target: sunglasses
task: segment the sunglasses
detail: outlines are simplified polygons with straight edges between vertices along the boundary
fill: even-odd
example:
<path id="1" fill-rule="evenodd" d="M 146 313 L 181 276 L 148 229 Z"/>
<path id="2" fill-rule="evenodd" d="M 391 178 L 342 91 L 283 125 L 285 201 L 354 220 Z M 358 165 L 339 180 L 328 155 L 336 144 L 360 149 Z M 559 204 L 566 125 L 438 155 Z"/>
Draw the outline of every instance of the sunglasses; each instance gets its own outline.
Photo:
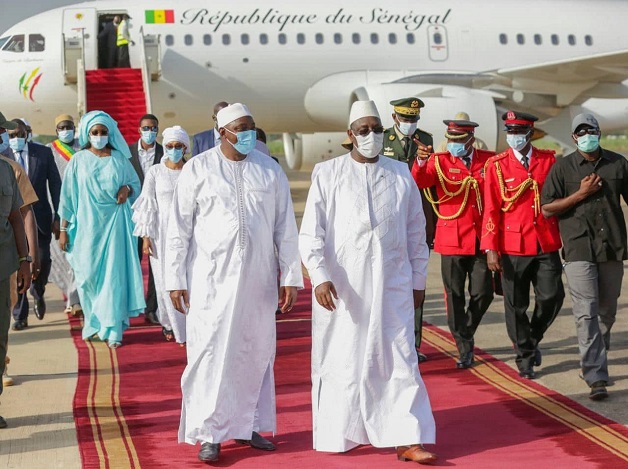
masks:
<path id="1" fill-rule="evenodd" d="M 178 143 L 175 144 L 169 144 L 165 145 L 165 148 L 170 149 L 183 149 L 185 145 Z"/>
<path id="2" fill-rule="evenodd" d="M 583 128 L 574 133 L 575 136 L 580 137 L 587 135 L 587 134 L 592 135 L 597 135 L 601 134 L 599 129 L 591 128 Z"/>
<path id="3" fill-rule="evenodd" d="M 384 130 L 385 130 L 383 126 L 379 126 L 377 127 L 371 128 L 365 127 L 360 129 L 356 131 L 352 129 L 351 130 L 353 134 L 357 136 L 358 135 L 364 137 L 368 135 L 372 132 L 376 134 L 380 134 L 384 132 Z"/>
<path id="4" fill-rule="evenodd" d="M 158 131 L 158 126 L 144 126 L 140 128 L 143 131 Z"/>

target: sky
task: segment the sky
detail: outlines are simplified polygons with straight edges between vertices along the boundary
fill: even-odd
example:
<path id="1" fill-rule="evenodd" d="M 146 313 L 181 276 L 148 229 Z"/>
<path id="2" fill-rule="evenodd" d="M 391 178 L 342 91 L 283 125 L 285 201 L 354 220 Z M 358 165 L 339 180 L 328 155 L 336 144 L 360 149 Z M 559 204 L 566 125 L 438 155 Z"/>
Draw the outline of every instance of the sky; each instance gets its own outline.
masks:
<path id="1" fill-rule="evenodd" d="M 16 23 L 35 14 L 62 6 L 74 4 L 83 2 L 85 0 L 32 0 L 24 1 L 0 0 L 0 34 L 7 30 Z"/>

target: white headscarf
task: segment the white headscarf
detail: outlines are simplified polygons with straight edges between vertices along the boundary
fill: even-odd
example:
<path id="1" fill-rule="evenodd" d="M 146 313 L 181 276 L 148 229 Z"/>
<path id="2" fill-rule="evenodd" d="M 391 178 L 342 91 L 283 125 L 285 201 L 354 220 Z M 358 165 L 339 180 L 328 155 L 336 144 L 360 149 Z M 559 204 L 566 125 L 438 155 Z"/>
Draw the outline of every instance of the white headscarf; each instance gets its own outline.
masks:
<path id="1" fill-rule="evenodd" d="M 171 142 L 179 142 L 185 145 L 186 148 L 185 153 L 189 153 L 190 149 L 190 142 L 188 133 L 180 126 L 173 126 L 165 129 L 162 133 L 163 140 L 162 143 L 164 146 Z"/>

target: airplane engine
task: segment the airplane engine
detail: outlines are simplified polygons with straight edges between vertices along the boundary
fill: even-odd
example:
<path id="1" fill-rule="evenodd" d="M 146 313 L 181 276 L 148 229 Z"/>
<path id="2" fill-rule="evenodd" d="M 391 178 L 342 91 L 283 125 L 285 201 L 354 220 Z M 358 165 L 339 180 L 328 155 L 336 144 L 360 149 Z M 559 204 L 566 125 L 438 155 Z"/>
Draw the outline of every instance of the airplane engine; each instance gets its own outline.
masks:
<path id="1" fill-rule="evenodd" d="M 290 169 L 299 170 L 311 170 L 315 164 L 332 158 L 347 152 L 341 145 L 347 136 L 346 132 L 319 132 L 311 134 L 297 134 L 296 136 L 286 133 L 283 134 L 284 151 L 287 163 Z"/>

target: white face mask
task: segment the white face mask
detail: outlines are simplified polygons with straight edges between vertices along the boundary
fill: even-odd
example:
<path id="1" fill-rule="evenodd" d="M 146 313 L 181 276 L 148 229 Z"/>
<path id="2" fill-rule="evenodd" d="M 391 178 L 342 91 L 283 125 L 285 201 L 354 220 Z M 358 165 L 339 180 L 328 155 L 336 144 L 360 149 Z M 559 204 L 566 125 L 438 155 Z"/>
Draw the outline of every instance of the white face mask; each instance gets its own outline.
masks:
<path id="1" fill-rule="evenodd" d="M 365 136 L 356 135 L 355 137 L 357 142 L 357 151 L 364 157 L 368 159 L 372 159 L 376 158 L 379 154 L 383 147 L 384 132 L 377 134 L 375 132 L 371 132 Z"/>
<path id="2" fill-rule="evenodd" d="M 506 139 L 508 144 L 512 149 L 516 151 L 520 151 L 527 146 L 528 142 L 528 133 L 524 134 L 507 134 Z"/>
<path id="3" fill-rule="evenodd" d="M 407 123 L 409 122 L 399 122 L 398 124 L 398 128 L 401 133 L 406 136 L 408 136 L 413 135 L 417 128 L 417 122 Z"/>

